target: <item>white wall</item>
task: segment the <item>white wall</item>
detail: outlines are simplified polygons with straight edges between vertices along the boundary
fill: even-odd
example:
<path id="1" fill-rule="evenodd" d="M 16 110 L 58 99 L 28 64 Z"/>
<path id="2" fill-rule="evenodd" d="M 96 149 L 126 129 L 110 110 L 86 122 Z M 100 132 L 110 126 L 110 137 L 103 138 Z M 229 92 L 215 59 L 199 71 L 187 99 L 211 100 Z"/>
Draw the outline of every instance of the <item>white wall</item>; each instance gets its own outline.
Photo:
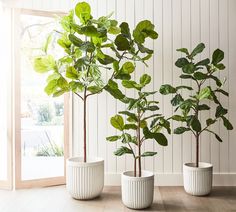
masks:
<path id="1" fill-rule="evenodd" d="M 226 108 L 229 107 L 229 117 L 236 129 L 236 94 L 235 89 L 236 73 L 235 69 L 236 65 L 236 0 L 90 0 L 94 16 L 107 14 L 113 10 L 115 17 L 120 21 L 128 21 L 131 27 L 140 20 L 145 19 L 149 19 L 153 21 L 159 34 L 158 40 L 148 43 L 149 47 L 155 50 L 154 58 L 149 61 L 149 69 L 139 65 L 136 79 L 145 71 L 153 76 L 153 84 L 148 89 L 158 89 L 162 83 L 172 83 L 177 84 L 182 83 L 178 77 L 180 73 L 178 69 L 173 65 L 176 59 L 182 55 L 174 50 L 178 48 L 183 47 L 192 48 L 200 42 L 206 43 L 206 50 L 198 59 L 209 56 L 215 48 L 221 48 L 225 53 L 225 57 L 224 62 L 227 68 L 219 75 L 222 79 L 226 76 L 228 79 L 225 89 L 230 92 L 230 98 L 221 97 Z M 130 157 L 116 158 L 113 154 L 113 152 L 119 144 L 112 143 L 106 143 L 105 137 L 115 132 L 109 125 L 109 117 L 114 114 L 119 110 L 124 109 L 124 104 L 114 101 L 108 94 L 104 93 L 96 97 L 90 98 L 88 113 L 89 124 L 88 129 L 88 135 L 89 139 L 88 150 L 89 155 L 102 156 L 105 160 L 106 180 L 107 184 L 119 184 L 119 173 L 124 170 L 132 169 L 132 162 Z M 164 148 L 157 145 L 151 141 L 145 144 L 145 148 L 152 148 L 159 152 L 156 158 L 146 158 L 143 164 L 145 169 L 152 170 L 157 173 L 157 183 L 163 185 L 176 185 L 182 183 L 181 172 L 183 163 L 193 161 L 195 157 L 195 144 L 193 138 L 189 135 L 185 134 L 182 136 L 168 136 L 169 140 L 169 146 Z M 215 179 L 214 183 L 217 185 L 236 185 L 236 142 L 235 140 L 236 134 L 235 130 L 228 132 L 225 130 L 221 123 L 215 125 L 214 129 L 223 138 L 224 142 L 220 144 L 213 136 L 206 134 L 201 138 L 201 153 L 200 157 L 202 161 L 210 162 L 214 164 Z M 67 11 L 78 1 L 53 0 L 4 1 L 19 7 L 41 10 L 56 11 Z M 74 97 L 73 110 L 74 114 L 73 155 L 82 155 L 82 108 Z M 169 103 L 170 97 L 158 94 L 154 97 L 161 102 L 161 111 L 167 115 L 171 115 L 173 111 Z M 210 116 L 209 112 L 207 112 L 201 117 Z M 134 95 L 132 91 L 126 91 L 127 94 Z M 175 122 L 172 126 L 176 126 Z"/>

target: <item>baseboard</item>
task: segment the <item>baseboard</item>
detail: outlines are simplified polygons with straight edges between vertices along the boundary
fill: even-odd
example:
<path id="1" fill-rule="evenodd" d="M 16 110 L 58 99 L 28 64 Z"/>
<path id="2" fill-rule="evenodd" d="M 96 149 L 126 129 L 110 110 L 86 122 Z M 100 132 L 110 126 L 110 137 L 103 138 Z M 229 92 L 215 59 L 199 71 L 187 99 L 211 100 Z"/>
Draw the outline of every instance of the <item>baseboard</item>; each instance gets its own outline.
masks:
<path id="1" fill-rule="evenodd" d="M 182 186 L 183 184 L 183 180 L 182 173 L 155 173 L 155 186 Z M 213 176 L 213 186 L 236 186 L 236 173 L 214 173 Z M 121 182 L 121 178 L 119 173 L 106 173 L 105 176 L 105 185 L 114 186 L 120 186 Z"/>

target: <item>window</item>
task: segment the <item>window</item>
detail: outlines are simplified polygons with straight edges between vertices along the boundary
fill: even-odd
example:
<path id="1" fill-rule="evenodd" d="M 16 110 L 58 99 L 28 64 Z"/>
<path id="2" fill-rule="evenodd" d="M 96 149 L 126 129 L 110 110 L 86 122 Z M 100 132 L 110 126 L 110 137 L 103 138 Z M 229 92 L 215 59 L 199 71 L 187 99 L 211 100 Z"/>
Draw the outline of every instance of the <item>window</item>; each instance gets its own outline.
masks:
<path id="1" fill-rule="evenodd" d="M 20 42 L 19 51 L 20 56 L 18 61 L 19 67 L 15 78 L 16 84 L 16 162 L 16 187 L 18 188 L 42 185 L 48 185 L 61 184 L 65 182 L 65 159 L 68 155 L 68 103 L 69 99 L 68 95 L 55 98 L 49 97 L 44 93 L 44 89 L 47 76 L 36 73 L 33 69 L 33 57 L 42 53 L 42 48 L 47 37 L 53 45 L 56 41 L 50 35 L 56 27 L 53 15 L 48 13 L 29 11 L 25 11 L 20 15 L 19 24 L 18 38 Z M 50 53 L 54 54 L 63 54 L 55 48 L 49 48 Z"/>

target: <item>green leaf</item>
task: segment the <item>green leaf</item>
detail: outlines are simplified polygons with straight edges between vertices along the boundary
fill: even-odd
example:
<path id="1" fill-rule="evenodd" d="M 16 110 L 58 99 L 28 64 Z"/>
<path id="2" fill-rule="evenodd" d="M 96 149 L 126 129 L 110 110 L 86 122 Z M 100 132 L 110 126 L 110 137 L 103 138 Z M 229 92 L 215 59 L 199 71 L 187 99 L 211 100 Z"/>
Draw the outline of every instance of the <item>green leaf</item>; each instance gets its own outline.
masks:
<path id="1" fill-rule="evenodd" d="M 54 80 L 49 81 L 47 85 L 44 90 L 47 94 L 47 95 L 51 95 L 52 94 L 56 91 L 57 85 L 57 79 L 52 79 Z"/>
<path id="2" fill-rule="evenodd" d="M 217 118 L 221 117 L 227 114 L 228 112 L 228 110 L 224 108 L 220 105 L 218 105 L 216 109 L 215 116 Z"/>
<path id="3" fill-rule="evenodd" d="M 150 83 L 151 81 L 151 76 L 150 76 L 147 74 L 143 74 L 140 78 L 140 84 L 144 86 Z"/>
<path id="4" fill-rule="evenodd" d="M 121 131 L 124 129 L 124 121 L 122 117 L 123 116 L 117 115 L 115 115 L 115 116 L 111 118 L 110 122 L 113 127 Z"/>
<path id="5" fill-rule="evenodd" d="M 167 146 L 168 142 L 167 139 L 164 134 L 160 133 L 154 133 L 150 131 L 146 126 L 144 129 L 143 127 L 143 133 L 146 139 L 155 139 L 155 141 L 159 142 L 157 143 L 163 146 Z"/>
<path id="6" fill-rule="evenodd" d="M 197 132 L 200 132 L 201 130 L 201 123 L 200 122 L 196 116 L 191 116 L 191 119 L 189 123 L 193 130 Z"/>
<path id="7" fill-rule="evenodd" d="M 56 68 L 56 64 L 54 58 L 50 55 L 46 55 L 48 56 L 36 57 L 34 60 L 34 70 L 39 73 L 43 73 L 47 72 Z"/>
<path id="8" fill-rule="evenodd" d="M 225 117 L 223 116 L 221 116 L 221 117 L 223 121 L 223 123 L 227 130 L 233 130 L 233 127 L 229 120 Z"/>
<path id="9" fill-rule="evenodd" d="M 62 89 L 60 90 L 59 90 L 53 93 L 53 97 L 57 97 L 62 95 L 68 90 Z"/>
<path id="10" fill-rule="evenodd" d="M 224 58 L 224 52 L 222 50 L 218 49 L 217 49 L 213 52 L 212 59 L 212 64 L 216 65 L 217 64 L 223 60 Z"/>
<path id="11" fill-rule="evenodd" d="M 141 156 L 142 157 L 146 157 L 153 156 L 157 154 L 157 152 L 146 151 L 148 152 L 144 152 Z"/>
<path id="12" fill-rule="evenodd" d="M 98 59 L 99 62 L 104 65 L 107 65 L 115 62 L 115 59 L 112 57 L 103 53 L 101 50 L 97 50 L 97 55 L 96 55 Z"/>
<path id="13" fill-rule="evenodd" d="M 194 73 L 195 69 L 195 68 L 194 64 L 190 63 L 188 64 L 183 66 L 182 69 L 184 73 L 190 74 Z"/>
<path id="14" fill-rule="evenodd" d="M 210 62 L 209 58 L 205 58 L 207 59 L 202 60 L 195 64 L 195 66 L 207 66 Z"/>
<path id="15" fill-rule="evenodd" d="M 194 75 L 193 75 L 195 79 L 200 80 L 207 79 L 208 78 L 207 74 L 205 74 L 201 72 L 195 72 Z"/>
<path id="16" fill-rule="evenodd" d="M 193 76 L 189 75 L 181 74 L 179 77 L 182 79 L 194 79 Z"/>
<path id="17" fill-rule="evenodd" d="M 209 110 L 210 108 L 208 105 L 204 104 L 200 105 L 198 105 L 197 109 L 200 111 L 205 110 Z"/>
<path id="18" fill-rule="evenodd" d="M 124 73 L 127 74 L 131 74 L 135 69 L 135 67 L 133 63 L 131 62 L 125 62 L 122 67 Z"/>
<path id="19" fill-rule="evenodd" d="M 82 45 L 81 43 L 80 50 L 87 52 L 90 52 L 91 53 L 95 51 L 95 46 L 93 45 L 94 44 L 88 41 L 86 43 L 85 41 Z"/>
<path id="20" fill-rule="evenodd" d="M 121 136 L 110 136 L 105 138 L 107 139 L 105 140 L 112 142 L 116 141 L 121 138 L 119 137 Z"/>
<path id="21" fill-rule="evenodd" d="M 121 33 L 126 37 L 130 39 L 131 37 L 130 31 L 128 23 L 124 22 L 123 21 L 120 25 Z"/>
<path id="22" fill-rule="evenodd" d="M 229 96 L 229 93 L 221 89 L 216 89 L 215 92 L 219 92 L 226 96 Z"/>
<path id="23" fill-rule="evenodd" d="M 133 154 L 132 150 L 124 146 L 122 146 L 113 153 L 117 156 L 121 156 L 125 154 Z"/>
<path id="24" fill-rule="evenodd" d="M 120 34 L 116 37 L 115 41 L 115 45 L 116 45 L 118 50 L 121 51 L 129 50 L 130 48 L 130 44 L 126 37 L 123 36 L 125 35 Z"/>
<path id="25" fill-rule="evenodd" d="M 80 2 L 76 4 L 75 11 L 76 16 L 80 19 L 81 23 L 86 24 L 87 22 L 91 17 L 91 9 L 89 4 L 85 2 Z"/>
<path id="26" fill-rule="evenodd" d="M 188 86 L 178 86 L 177 85 L 176 90 L 182 89 L 193 90 L 193 88 Z"/>
<path id="27" fill-rule="evenodd" d="M 186 119 L 182 116 L 178 115 L 174 115 L 170 118 L 176 121 L 179 121 L 184 122 L 185 120 Z"/>
<path id="28" fill-rule="evenodd" d="M 162 84 L 159 90 L 160 93 L 164 95 L 171 94 L 172 93 L 176 93 L 176 88 L 175 88 L 168 84 L 164 84 L 163 86 Z"/>
<path id="29" fill-rule="evenodd" d="M 189 55 L 188 49 L 186 48 L 182 48 L 175 50 L 186 54 L 187 55 Z"/>
<path id="30" fill-rule="evenodd" d="M 207 129 L 206 131 L 207 131 L 215 135 L 216 139 L 220 142 L 224 142 L 223 141 L 216 133 L 212 131 Z"/>
<path id="31" fill-rule="evenodd" d="M 83 43 L 83 41 L 79 38 L 77 37 L 73 34 L 69 34 L 68 39 L 69 37 L 69 39 L 75 46 L 80 47 Z"/>
<path id="32" fill-rule="evenodd" d="M 87 87 L 87 90 L 93 94 L 102 92 L 102 91 L 101 87 L 97 86 L 91 86 Z"/>
<path id="33" fill-rule="evenodd" d="M 124 127 L 125 130 L 130 130 L 131 129 L 136 130 L 138 127 L 134 124 L 125 124 Z"/>
<path id="34" fill-rule="evenodd" d="M 174 97 L 173 99 L 172 97 L 171 103 L 173 106 L 177 106 L 178 105 L 182 102 L 184 101 L 184 100 L 180 94 L 176 94 Z"/>
<path id="35" fill-rule="evenodd" d="M 123 114 L 128 116 L 129 117 L 133 119 L 131 120 L 137 121 L 137 116 L 135 114 L 128 111 L 120 111 L 119 114 Z"/>
<path id="36" fill-rule="evenodd" d="M 141 44 L 144 43 L 146 38 L 149 37 L 152 39 L 157 39 L 158 37 L 158 36 L 157 32 L 154 31 L 154 27 L 156 27 L 148 20 L 144 20 L 140 22 L 139 22 L 133 32 L 133 35 L 134 39 L 136 42 Z"/>
<path id="37" fill-rule="evenodd" d="M 189 64 L 189 61 L 185 58 L 179 58 L 175 63 L 176 66 L 180 68 L 182 68 L 184 66 Z"/>
<path id="38" fill-rule="evenodd" d="M 130 80 L 124 80 L 123 79 L 122 84 L 125 88 L 134 88 L 138 90 L 141 90 L 142 87 L 134 81 Z"/>
<path id="39" fill-rule="evenodd" d="M 105 86 L 105 90 L 109 93 L 116 99 L 122 100 L 125 96 L 118 88 L 118 87 L 117 83 L 112 80 L 109 80 L 108 84 Z"/>
<path id="40" fill-rule="evenodd" d="M 214 120 L 210 118 L 206 120 L 207 127 L 208 126 L 209 126 L 215 123 L 216 122 L 215 118 Z"/>
<path id="41" fill-rule="evenodd" d="M 79 75 L 75 68 L 73 66 L 69 66 L 66 70 L 66 76 L 65 74 L 66 77 L 72 79 L 76 79 L 74 80 L 78 79 Z"/>
<path id="42" fill-rule="evenodd" d="M 193 57 L 200 53 L 204 50 L 205 46 L 204 43 L 201 43 L 197 45 L 191 53 L 190 56 Z"/>
<path id="43" fill-rule="evenodd" d="M 216 83 L 217 86 L 221 87 L 222 85 L 221 80 L 220 82 L 220 78 L 219 80 L 216 76 L 210 75 L 209 74 L 209 78 L 213 79 Z"/>
<path id="44" fill-rule="evenodd" d="M 201 100 L 209 98 L 209 97 L 211 94 L 211 89 L 208 87 L 206 87 L 202 89 L 198 95 L 198 99 Z"/>
<path id="45" fill-rule="evenodd" d="M 153 50 L 150 49 L 146 47 L 141 44 L 138 44 L 138 49 L 139 49 L 141 53 L 153 54 Z"/>
<path id="46" fill-rule="evenodd" d="M 174 134 L 183 134 L 185 132 L 190 131 L 190 129 L 185 127 L 179 127 L 175 129 L 174 130 Z"/>

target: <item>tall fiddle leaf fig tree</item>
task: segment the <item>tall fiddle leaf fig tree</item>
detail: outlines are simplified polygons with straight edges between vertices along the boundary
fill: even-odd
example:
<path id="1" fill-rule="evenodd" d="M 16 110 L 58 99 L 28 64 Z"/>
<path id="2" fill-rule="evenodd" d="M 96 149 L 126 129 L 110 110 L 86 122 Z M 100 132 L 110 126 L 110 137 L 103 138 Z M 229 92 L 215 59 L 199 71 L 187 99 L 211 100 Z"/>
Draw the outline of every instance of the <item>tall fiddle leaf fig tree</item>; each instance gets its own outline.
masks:
<path id="1" fill-rule="evenodd" d="M 149 75 L 145 74 L 140 77 L 140 79 L 138 83 L 132 80 L 125 80 L 121 82 L 123 86 L 129 89 L 136 89 L 137 93 L 137 98 L 131 98 L 127 97 L 126 101 L 127 107 L 127 111 L 121 111 L 110 120 L 111 125 L 119 131 L 119 135 L 115 135 L 107 137 L 107 141 L 113 142 L 116 141 L 120 141 L 123 145 L 113 153 L 117 156 L 121 156 L 125 154 L 132 154 L 134 161 L 134 176 L 137 177 L 137 170 L 136 165 L 138 159 L 138 176 L 141 177 L 141 158 L 156 155 L 158 152 L 150 151 L 142 152 L 141 148 L 145 141 L 153 139 L 159 144 L 163 146 L 167 146 L 167 139 L 161 131 L 164 127 L 170 134 L 170 124 L 168 120 L 164 118 L 162 114 L 155 112 L 159 109 L 157 101 L 149 100 L 148 99 L 153 96 L 157 92 L 147 92 L 143 91 L 146 85 L 150 83 L 151 79 Z M 126 124 L 122 116 L 122 115 L 126 115 Z M 151 111 L 153 115 L 148 115 L 146 114 Z M 135 151 L 135 147 L 137 148 L 137 152 Z"/>
<path id="2" fill-rule="evenodd" d="M 200 61 L 195 61 L 195 56 L 199 54 L 204 50 L 205 46 L 203 43 L 199 43 L 190 53 L 186 48 L 176 49 L 186 55 L 178 59 L 175 64 L 179 68 L 181 69 L 182 73 L 179 77 L 184 81 L 182 85 L 175 87 L 169 84 L 162 85 L 160 88 L 160 92 L 164 95 L 172 94 L 173 96 L 171 103 L 174 108 L 175 106 L 175 112 L 180 110 L 182 115 L 174 115 L 171 119 L 182 123 L 181 126 L 174 129 L 174 134 L 182 134 L 189 131 L 194 135 L 196 144 L 196 159 L 195 161 L 196 167 L 199 167 L 199 141 L 201 134 L 205 132 L 212 133 L 219 142 L 223 140 L 211 128 L 212 125 L 221 120 L 227 130 L 232 130 L 233 126 L 227 118 L 228 110 L 223 106 L 218 97 L 218 95 L 223 95 L 228 96 L 229 94 L 223 89 L 224 81 L 220 80 L 217 75 L 220 72 L 226 68 L 222 62 L 224 58 L 224 52 L 219 49 L 217 49 L 213 52 L 211 60 L 207 58 Z M 200 112 L 207 110 L 212 110 L 212 104 L 216 105 L 215 113 L 213 117 L 207 117 L 204 121 L 202 116 L 200 119 Z M 185 86 L 184 82 L 186 79 L 192 81 L 194 86 Z M 181 93 L 182 88 L 189 91 L 188 96 L 183 96 Z M 213 81 L 209 86 L 209 80 Z"/>
<path id="3" fill-rule="evenodd" d="M 74 9 L 70 11 L 68 15 L 60 18 L 60 30 L 55 29 L 53 36 L 46 40 L 46 44 L 41 55 L 37 56 L 34 61 L 34 68 L 37 73 L 48 73 L 47 84 L 44 91 L 49 95 L 55 97 L 59 96 L 67 92 L 73 92 L 83 102 L 84 154 L 84 162 L 87 162 L 86 147 L 87 140 L 86 135 L 86 121 L 87 99 L 91 96 L 100 93 L 105 89 L 113 96 L 118 99 L 124 99 L 125 95 L 119 90 L 117 84 L 113 79 L 127 79 L 131 78 L 130 74 L 135 70 L 135 63 L 128 61 L 124 63 L 123 59 L 135 61 L 140 61 L 144 63 L 151 55 L 153 52 L 142 45 L 147 37 L 154 39 L 158 36 L 153 27 L 150 21 L 141 21 L 134 30 L 134 39 L 132 39 L 127 22 L 118 26 L 118 22 L 111 18 L 112 14 L 94 19 L 91 13 L 91 8 L 89 4 L 85 2 L 79 2 Z M 57 57 L 57 55 L 51 55 L 49 51 L 50 43 L 52 39 L 57 39 L 57 45 L 62 49 L 64 53 L 63 57 Z M 109 76 L 106 82 L 106 75 Z M 141 53 L 145 55 L 140 57 Z"/>

